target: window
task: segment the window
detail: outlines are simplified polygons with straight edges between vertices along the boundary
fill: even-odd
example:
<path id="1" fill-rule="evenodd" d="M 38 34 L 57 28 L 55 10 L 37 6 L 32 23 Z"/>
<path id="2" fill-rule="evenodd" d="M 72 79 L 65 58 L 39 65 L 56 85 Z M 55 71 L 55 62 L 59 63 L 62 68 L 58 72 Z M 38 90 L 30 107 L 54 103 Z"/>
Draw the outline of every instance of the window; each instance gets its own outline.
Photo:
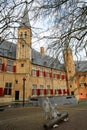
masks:
<path id="1" fill-rule="evenodd" d="M 70 85 L 70 88 L 72 88 L 72 85 Z"/>
<path id="2" fill-rule="evenodd" d="M 27 32 L 24 33 L 24 38 L 28 37 L 27 36 Z"/>
<path id="3" fill-rule="evenodd" d="M 84 80 L 81 80 L 80 83 L 81 87 L 84 87 Z"/>
<path id="4" fill-rule="evenodd" d="M 20 38 L 23 38 L 23 33 L 21 31 L 20 36 Z"/>
<path id="5" fill-rule="evenodd" d="M 44 86 L 42 85 L 40 85 L 40 95 L 44 95 Z"/>
<path id="6" fill-rule="evenodd" d="M 32 86 L 32 95 L 37 95 L 37 86 L 38 85 L 34 84 Z"/>
<path id="7" fill-rule="evenodd" d="M 49 96 L 50 92 L 50 85 L 47 85 L 47 93 Z"/>
<path id="8" fill-rule="evenodd" d="M 56 74 L 54 72 L 53 77 L 56 78 Z"/>
<path id="9" fill-rule="evenodd" d="M 40 68 L 40 75 L 42 78 L 43 74 L 43 70 L 44 69 Z"/>
<path id="10" fill-rule="evenodd" d="M 7 62 L 7 66 L 6 70 L 8 71 L 12 71 L 13 69 L 13 61 L 9 60 Z"/>
<path id="11" fill-rule="evenodd" d="M 55 89 L 55 94 L 58 95 L 58 89 Z"/>
<path id="12" fill-rule="evenodd" d="M 7 95 L 11 95 L 12 87 L 12 83 L 7 83 L 6 81 L 5 86 L 4 94 Z"/>
<path id="13" fill-rule="evenodd" d="M 32 75 L 35 76 L 36 76 L 36 67 L 34 65 L 32 68 Z"/>
<path id="14" fill-rule="evenodd" d="M 60 72 L 60 80 L 62 80 L 62 76 Z"/>
<path id="15" fill-rule="evenodd" d="M 21 64 L 21 67 L 24 67 L 24 64 Z"/>
<path id="16" fill-rule="evenodd" d="M 44 65 L 47 65 L 47 63 L 48 62 L 44 61 Z"/>
<path id="17" fill-rule="evenodd" d="M 55 88 L 55 94 L 58 95 L 58 86 L 53 87 Z"/>
<path id="18" fill-rule="evenodd" d="M 46 76 L 49 77 L 49 70 L 47 70 Z"/>
<path id="19" fill-rule="evenodd" d="M 18 80 L 15 80 L 15 83 L 18 84 Z"/>

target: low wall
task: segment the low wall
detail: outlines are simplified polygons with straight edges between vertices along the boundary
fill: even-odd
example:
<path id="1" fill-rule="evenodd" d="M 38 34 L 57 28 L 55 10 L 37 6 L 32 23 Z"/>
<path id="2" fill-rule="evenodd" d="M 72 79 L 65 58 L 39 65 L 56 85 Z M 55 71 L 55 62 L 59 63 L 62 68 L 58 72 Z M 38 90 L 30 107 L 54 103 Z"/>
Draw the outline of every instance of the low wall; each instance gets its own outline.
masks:
<path id="1" fill-rule="evenodd" d="M 53 96 L 55 97 L 49 97 L 49 101 L 50 100 L 52 104 L 62 105 L 73 104 L 77 104 L 78 103 L 76 97 L 74 96 L 55 96 L 57 97 Z M 38 105 L 42 106 L 43 100 L 47 97 L 38 97 L 34 98 L 31 98 L 32 102 L 35 103 L 33 102 L 37 101 Z"/>
<path id="2" fill-rule="evenodd" d="M 5 103 L 12 102 L 12 98 L 0 97 L 0 103 Z"/>

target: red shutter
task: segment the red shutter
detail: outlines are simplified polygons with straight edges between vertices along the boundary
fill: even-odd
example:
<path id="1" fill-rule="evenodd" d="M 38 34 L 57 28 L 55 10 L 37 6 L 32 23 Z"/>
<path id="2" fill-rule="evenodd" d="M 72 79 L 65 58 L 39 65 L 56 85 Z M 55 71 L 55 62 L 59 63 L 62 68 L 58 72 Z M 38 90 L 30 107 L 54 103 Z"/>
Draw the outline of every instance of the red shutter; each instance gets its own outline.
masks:
<path id="1" fill-rule="evenodd" d="M 84 83 L 85 88 L 87 85 L 87 83 Z"/>
<path id="2" fill-rule="evenodd" d="M 60 79 L 60 74 L 57 74 L 57 79 Z"/>
<path id="3" fill-rule="evenodd" d="M 50 94 L 53 94 L 53 89 L 50 89 Z"/>
<path id="4" fill-rule="evenodd" d="M 5 64 L 3 62 L 1 70 L 4 71 L 5 71 Z"/>
<path id="5" fill-rule="evenodd" d="M 63 76 L 62 74 L 62 80 L 66 79 L 65 78 L 64 74 Z"/>
<path id="6" fill-rule="evenodd" d="M 69 89 L 67 89 L 66 93 L 69 95 Z"/>
<path id="7" fill-rule="evenodd" d="M 9 90 L 6 88 L 4 88 L 4 95 L 11 95 L 12 91 L 10 88 Z"/>
<path id="8" fill-rule="evenodd" d="M 61 89 L 58 89 L 58 94 L 62 94 L 62 93 Z"/>
<path id="9" fill-rule="evenodd" d="M 63 90 L 63 94 L 66 94 L 66 92 L 64 88 Z"/>
<path id="10" fill-rule="evenodd" d="M 0 96 L 3 96 L 3 88 L 0 88 Z"/>
<path id="11" fill-rule="evenodd" d="M 49 73 L 50 77 L 51 79 L 53 75 L 53 74 L 51 73 L 53 72 Z"/>
<path id="12" fill-rule="evenodd" d="M 45 88 L 44 90 L 44 94 L 45 96 L 47 92 Z"/>
<path id="13" fill-rule="evenodd" d="M 6 71 L 7 67 L 7 65 L 5 65 L 4 71 Z"/>
<path id="14" fill-rule="evenodd" d="M 44 71 L 43 74 L 44 77 L 46 77 L 46 71 Z"/>
<path id="15" fill-rule="evenodd" d="M 40 71 L 38 70 L 37 69 L 36 73 L 39 78 L 40 75 Z"/>
<path id="16" fill-rule="evenodd" d="M 13 72 L 16 72 L 16 65 L 14 65 L 13 68 Z"/>
<path id="17" fill-rule="evenodd" d="M 37 89 L 37 94 L 39 97 L 40 93 L 40 89 Z"/>

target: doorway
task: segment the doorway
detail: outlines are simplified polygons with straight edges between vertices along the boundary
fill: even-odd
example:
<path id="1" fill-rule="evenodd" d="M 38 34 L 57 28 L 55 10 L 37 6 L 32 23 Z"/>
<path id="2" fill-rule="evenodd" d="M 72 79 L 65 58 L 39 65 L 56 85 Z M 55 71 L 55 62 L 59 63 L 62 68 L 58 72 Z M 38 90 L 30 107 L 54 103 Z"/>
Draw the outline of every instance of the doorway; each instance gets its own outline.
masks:
<path id="1" fill-rule="evenodd" d="M 74 95 L 74 91 L 71 91 L 71 95 Z"/>
<path id="2" fill-rule="evenodd" d="M 15 100 L 19 100 L 19 91 L 15 91 Z"/>

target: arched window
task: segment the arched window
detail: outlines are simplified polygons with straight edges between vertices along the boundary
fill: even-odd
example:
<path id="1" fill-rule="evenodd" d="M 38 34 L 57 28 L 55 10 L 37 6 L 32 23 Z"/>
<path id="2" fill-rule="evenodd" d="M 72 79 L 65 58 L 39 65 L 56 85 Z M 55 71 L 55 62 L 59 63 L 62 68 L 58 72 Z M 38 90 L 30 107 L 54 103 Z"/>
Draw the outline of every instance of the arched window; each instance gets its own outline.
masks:
<path id="1" fill-rule="evenodd" d="M 23 38 L 23 33 L 21 31 L 20 36 L 20 38 Z"/>
<path id="2" fill-rule="evenodd" d="M 27 36 L 27 32 L 25 30 L 24 37 L 25 39 Z"/>

